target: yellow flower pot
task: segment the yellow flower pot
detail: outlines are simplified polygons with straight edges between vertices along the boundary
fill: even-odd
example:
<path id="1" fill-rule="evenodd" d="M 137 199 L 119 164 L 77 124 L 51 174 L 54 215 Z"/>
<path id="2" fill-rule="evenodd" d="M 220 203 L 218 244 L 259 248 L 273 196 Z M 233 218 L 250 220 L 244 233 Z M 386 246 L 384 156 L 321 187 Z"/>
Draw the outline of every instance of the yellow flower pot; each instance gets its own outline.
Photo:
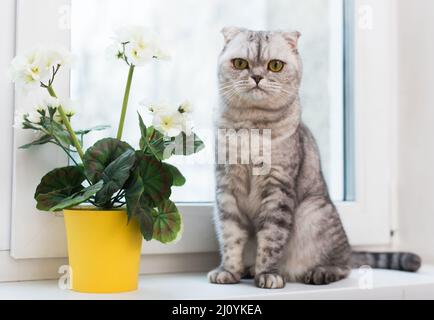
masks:
<path id="1" fill-rule="evenodd" d="M 83 208 L 64 210 L 64 215 L 67 235 L 69 262 L 72 280 L 72 290 L 80 292 L 93 293 L 113 293 L 137 290 L 142 238 L 137 220 L 133 219 L 128 225 L 126 210 L 103 210 Z"/>

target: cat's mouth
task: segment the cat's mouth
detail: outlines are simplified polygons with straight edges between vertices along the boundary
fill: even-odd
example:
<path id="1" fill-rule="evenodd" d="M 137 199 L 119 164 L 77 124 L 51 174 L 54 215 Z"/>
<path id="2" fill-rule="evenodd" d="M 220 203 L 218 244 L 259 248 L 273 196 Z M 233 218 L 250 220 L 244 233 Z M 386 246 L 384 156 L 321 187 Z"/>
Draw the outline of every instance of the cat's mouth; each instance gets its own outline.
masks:
<path id="1" fill-rule="evenodd" d="M 259 86 L 257 84 L 256 86 L 250 89 L 250 91 L 257 91 L 264 92 L 265 94 L 266 90 L 265 90 Z"/>

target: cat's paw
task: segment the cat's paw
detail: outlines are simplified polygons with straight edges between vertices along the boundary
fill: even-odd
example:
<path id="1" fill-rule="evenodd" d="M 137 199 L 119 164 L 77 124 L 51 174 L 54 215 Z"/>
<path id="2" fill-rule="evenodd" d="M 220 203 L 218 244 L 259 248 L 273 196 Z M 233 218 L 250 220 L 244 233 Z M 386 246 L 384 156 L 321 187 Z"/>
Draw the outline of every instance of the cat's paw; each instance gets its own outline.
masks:
<path id="1" fill-rule="evenodd" d="M 218 268 L 208 273 L 208 278 L 210 282 L 210 283 L 219 284 L 234 284 L 239 283 L 241 278 L 240 275 L 233 273 L 230 272 L 221 268 Z"/>
<path id="2" fill-rule="evenodd" d="M 274 273 L 262 273 L 256 276 L 255 277 L 255 283 L 257 287 L 267 289 L 279 289 L 285 287 L 285 283 L 284 279 L 280 274 Z"/>
<path id="3" fill-rule="evenodd" d="M 314 269 L 307 272 L 302 279 L 302 282 L 306 284 L 317 285 L 326 285 L 340 280 L 346 277 L 348 273 L 347 269 L 343 268 L 333 267 L 318 267 Z"/>

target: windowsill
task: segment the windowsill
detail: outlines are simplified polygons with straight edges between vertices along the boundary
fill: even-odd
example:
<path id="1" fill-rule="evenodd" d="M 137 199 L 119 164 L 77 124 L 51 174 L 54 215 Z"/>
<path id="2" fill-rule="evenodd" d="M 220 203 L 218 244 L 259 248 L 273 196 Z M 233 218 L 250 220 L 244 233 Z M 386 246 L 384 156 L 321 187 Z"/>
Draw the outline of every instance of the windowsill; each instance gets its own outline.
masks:
<path id="1" fill-rule="evenodd" d="M 268 299 L 430 299 L 434 298 L 434 266 L 426 266 L 417 274 L 392 271 L 378 270 L 373 270 L 373 289 L 359 289 L 359 282 L 362 276 L 358 270 L 354 270 L 348 279 L 326 286 L 319 287 L 288 283 L 284 289 L 276 290 L 265 290 L 254 287 L 251 280 L 247 280 L 238 285 L 225 286 L 208 284 L 205 273 L 188 273 L 157 275 L 149 275 L 141 276 L 138 290 L 130 293 L 102 295 L 98 294 L 82 294 L 66 290 L 59 290 L 56 280 L 13 282 L 0 284 L 0 299 L 63 299 L 67 300 L 76 299 L 175 299 Z"/>

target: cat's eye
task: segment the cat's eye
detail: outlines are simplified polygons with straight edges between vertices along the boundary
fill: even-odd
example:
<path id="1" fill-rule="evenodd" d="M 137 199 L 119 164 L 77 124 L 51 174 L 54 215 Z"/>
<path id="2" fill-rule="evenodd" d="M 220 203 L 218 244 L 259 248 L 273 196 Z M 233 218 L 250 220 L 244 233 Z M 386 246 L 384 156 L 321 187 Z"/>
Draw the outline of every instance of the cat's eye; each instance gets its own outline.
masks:
<path id="1" fill-rule="evenodd" d="M 284 67 L 285 63 L 279 60 L 271 60 L 268 65 L 268 69 L 273 72 L 278 72 L 282 71 L 283 67 Z"/>
<path id="2" fill-rule="evenodd" d="M 236 58 L 232 60 L 233 65 L 235 69 L 240 70 L 244 70 L 249 68 L 249 65 L 247 60 L 239 58 Z"/>

